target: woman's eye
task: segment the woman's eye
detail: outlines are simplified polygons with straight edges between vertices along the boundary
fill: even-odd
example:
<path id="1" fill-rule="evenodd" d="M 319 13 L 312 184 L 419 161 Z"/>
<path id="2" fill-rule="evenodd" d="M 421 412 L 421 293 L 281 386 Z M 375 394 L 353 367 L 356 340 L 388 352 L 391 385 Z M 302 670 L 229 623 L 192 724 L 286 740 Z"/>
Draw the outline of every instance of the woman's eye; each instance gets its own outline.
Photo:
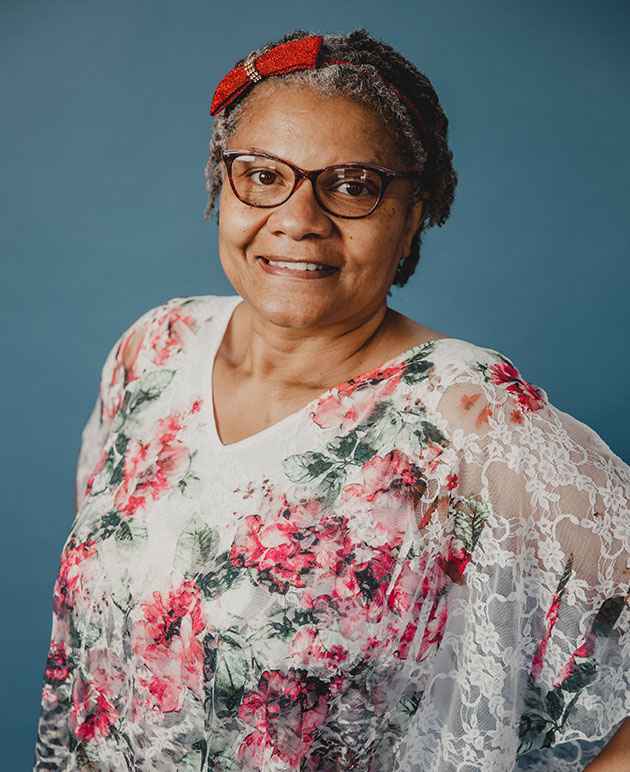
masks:
<path id="1" fill-rule="evenodd" d="M 249 175 L 252 179 L 256 174 L 261 176 L 254 180 L 256 182 L 263 185 L 273 184 L 277 175 L 274 171 L 267 169 L 262 170 L 255 170 L 249 173 Z"/>
<path id="2" fill-rule="evenodd" d="M 347 181 L 341 183 L 337 188 L 338 191 L 344 185 L 349 187 L 346 191 L 341 191 L 352 197 L 358 197 L 361 195 L 373 195 L 374 191 L 372 191 L 368 185 L 357 181 Z"/>

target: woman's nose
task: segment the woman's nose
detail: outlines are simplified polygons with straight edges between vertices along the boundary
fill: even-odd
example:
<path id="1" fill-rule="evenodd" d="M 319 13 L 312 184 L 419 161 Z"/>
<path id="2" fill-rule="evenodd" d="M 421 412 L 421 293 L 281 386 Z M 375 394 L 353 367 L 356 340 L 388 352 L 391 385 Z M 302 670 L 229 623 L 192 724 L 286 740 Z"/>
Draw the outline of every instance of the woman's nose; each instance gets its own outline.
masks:
<path id="1" fill-rule="evenodd" d="M 333 226 L 331 219 L 320 206 L 316 198 L 312 181 L 307 178 L 303 178 L 289 199 L 274 209 L 269 221 L 274 232 L 284 232 L 292 238 L 297 239 L 301 238 L 308 233 L 315 233 L 321 236 L 327 235 Z"/>

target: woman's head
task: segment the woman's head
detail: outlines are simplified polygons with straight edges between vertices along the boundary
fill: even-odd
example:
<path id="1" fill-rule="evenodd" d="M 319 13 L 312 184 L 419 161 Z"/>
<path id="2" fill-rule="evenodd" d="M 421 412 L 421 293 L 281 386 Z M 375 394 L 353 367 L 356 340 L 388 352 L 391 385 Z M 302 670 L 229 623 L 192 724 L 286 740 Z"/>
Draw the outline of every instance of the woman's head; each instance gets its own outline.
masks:
<path id="1" fill-rule="evenodd" d="M 215 121 L 205 173 L 209 199 L 205 214 L 208 219 L 219 195 L 219 247 L 222 264 L 235 288 L 244 297 L 266 295 L 264 305 L 273 304 L 273 294 L 292 295 L 308 316 L 329 317 L 333 306 L 352 304 L 375 308 L 382 304 L 392 283 L 402 287 L 418 265 L 422 233 L 428 226 L 444 224 L 449 214 L 457 179 L 447 141 L 447 121 L 430 82 L 415 67 L 387 45 L 372 38 L 364 29 L 345 35 L 324 35 L 316 68 L 272 75 L 253 85 L 219 112 Z M 311 183 L 304 181 L 287 201 L 274 208 L 251 207 L 239 200 L 229 182 L 222 154 L 232 149 L 265 151 L 309 171 L 337 163 L 371 163 L 397 171 L 419 170 L 417 178 L 395 178 L 388 184 L 379 207 L 362 219 L 341 219 L 318 206 Z M 255 257 L 268 254 L 306 260 L 321 258 L 341 269 L 332 277 L 318 281 L 278 280 L 262 272 Z M 298 30 L 263 48 L 306 37 L 312 34 Z M 351 64 L 326 64 L 337 59 Z"/>

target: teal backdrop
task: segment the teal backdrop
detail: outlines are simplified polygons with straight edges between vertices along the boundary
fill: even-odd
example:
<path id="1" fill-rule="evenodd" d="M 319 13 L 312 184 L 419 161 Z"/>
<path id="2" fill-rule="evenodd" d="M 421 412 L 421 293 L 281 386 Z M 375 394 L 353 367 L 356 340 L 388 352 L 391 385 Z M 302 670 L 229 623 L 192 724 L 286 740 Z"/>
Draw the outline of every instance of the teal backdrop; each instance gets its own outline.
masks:
<path id="1" fill-rule="evenodd" d="M 217 258 L 215 221 L 202 221 L 206 197 L 202 173 L 210 133 L 209 98 L 217 82 L 247 51 L 296 28 L 329 34 L 363 27 L 397 48 L 431 78 L 450 121 L 450 137 L 460 181 L 450 221 L 426 234 L 422 261 L 407 287 L 393 291 L 392 306 L 440 331 L 504 352 L 527 379 L 545 388 L 554 404 L 594 428 L 619 456 L 630 461 L 628 339 L 630 118 L 628 33 L 630 10 L 626 2 L 450 0 L 382 3 L 346 1 L 238 3 L 96 0 L 1 0 L 0 10 L 2 201 L 0 230 L 3 435 L 2 468 L 1 769 L 16 772 L 31 768 L 42 675 L 50 634 L 52 588 L 61 548 L 74 513 L 74 468 L 82 429 L 94 401 L 103 358 L 121 331 L 145 310 L 173 296 L 233 293 Z"/>

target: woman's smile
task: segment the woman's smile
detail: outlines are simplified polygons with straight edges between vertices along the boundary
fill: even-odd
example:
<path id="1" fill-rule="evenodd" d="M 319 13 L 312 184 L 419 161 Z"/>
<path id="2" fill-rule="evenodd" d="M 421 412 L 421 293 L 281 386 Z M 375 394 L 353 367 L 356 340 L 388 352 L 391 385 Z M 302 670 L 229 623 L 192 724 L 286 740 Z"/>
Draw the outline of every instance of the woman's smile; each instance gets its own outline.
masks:
<path id="1" fill-rule="evenodd" d="M 291 279 L 300 279 L 313 280 L 329 278 L 338 273 L 339 269 L 332 266 L 318 265 L 313 263 L 275 260 L 271 261 L 262 256 L 258 256 L 255 260 L 266 274 L 274 276 L 287 277 Z"/>

